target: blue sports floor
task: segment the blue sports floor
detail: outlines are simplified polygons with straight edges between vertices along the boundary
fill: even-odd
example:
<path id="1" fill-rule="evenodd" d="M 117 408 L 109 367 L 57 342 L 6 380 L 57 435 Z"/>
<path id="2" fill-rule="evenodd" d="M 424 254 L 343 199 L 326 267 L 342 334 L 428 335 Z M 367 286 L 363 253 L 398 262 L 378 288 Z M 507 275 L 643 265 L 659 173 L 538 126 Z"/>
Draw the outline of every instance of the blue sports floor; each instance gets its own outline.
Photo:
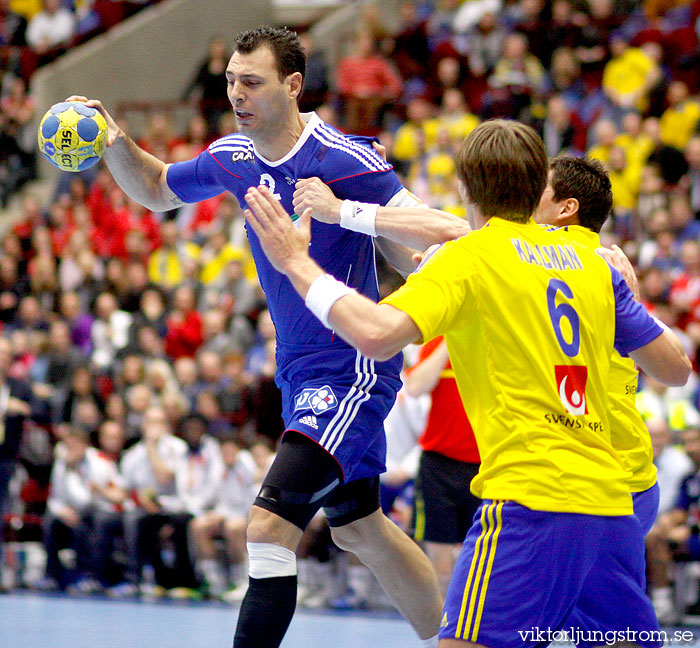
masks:
<path id="1" fill-rule="evenodd" d="M 25 594 L 0 595 L 0 648 L 231 648 L 238 608 L 215 604 L 121 602 L 106 600 Z M 296 613 L 281 648 L 366 648 L 376 646 L 384 648 L 418 648 L 420 644 L 411 627 L 395 614 L 309 612 L 300 610 Z"/>
<path id="2" fill-rule="evenodd" d="M 177 603 L 127 602 L 22 593 L 0 596 L 0 648 L 231 648 L 238 608 L 210 603 Z M 418 648 L 419 642 L 409 625 L 393 613 L 350 612 L 346 613 L 314 612 L 298 610 L 281 648 Z M 687 648 L 700 645 L 698 629 L 694 627 L 692 639 L 683 642 L 671 641 L 666 645 Z M 670 637 L 675 629 L 667 629 Z"/>

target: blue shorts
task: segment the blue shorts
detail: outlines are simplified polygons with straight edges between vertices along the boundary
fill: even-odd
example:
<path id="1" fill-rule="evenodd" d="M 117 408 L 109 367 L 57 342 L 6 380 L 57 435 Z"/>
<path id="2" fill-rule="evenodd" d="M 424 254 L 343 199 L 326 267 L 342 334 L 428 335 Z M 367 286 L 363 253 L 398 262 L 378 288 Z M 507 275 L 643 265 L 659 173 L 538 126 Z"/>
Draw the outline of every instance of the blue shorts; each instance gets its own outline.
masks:
<path id="1" fill-rule="evenodd" d="M 447 594 L 439 636 L 482 644 L 490 648 L 510 648 L 541 646 L 563 639 L 562 632 L 578 631 L 571 638 L 581 645 L 603 645 L 607 637 L 593 634 L 602 631 L 610 633 L 625 632 L 627 640 L 634 632 L 634 643 L 644 646 L 662 646 L 658 638 L 659 627 L 652 607 L 639 580 L 640 565 L 644 560 L 644 545 L 639 523 L 635 516 L 613 517 L 534 511 L 514 502 L 485 500 L 480 507 L 460 553 Z M 582 604 L 591 613 L 596 625 L 583 625 L 573 628 L 567 623 L 576 607 Z"/>
<path id="2" fill-rule="evenodd" d="M 297 372 L 293 381 L 286 381 L 277 376 L 277 383 L 282 390 L 283 412 L 286 429 L 296 431 L 316 441 L 334 457 L 340 466 L 345 482 L 378 475 L 385 471 L 386 443 L 383 422 L 394 404 L 401 383 L 398 374 L 377 371 L 378 363 L 355 352 L 352 358 L 343 353 L 335 359 L 332 373 L 329 367 L 317 366 L 305 373 Z"/>
<path id="3" fill-rule="evenodd" d="M 656 483 L 651 487 L 644 491 L 632 493 L 634 512 L 639 521 L 642 528 L 642 532 L 645 537 L 657 519 L 660 493 L 658 483 Z"/>

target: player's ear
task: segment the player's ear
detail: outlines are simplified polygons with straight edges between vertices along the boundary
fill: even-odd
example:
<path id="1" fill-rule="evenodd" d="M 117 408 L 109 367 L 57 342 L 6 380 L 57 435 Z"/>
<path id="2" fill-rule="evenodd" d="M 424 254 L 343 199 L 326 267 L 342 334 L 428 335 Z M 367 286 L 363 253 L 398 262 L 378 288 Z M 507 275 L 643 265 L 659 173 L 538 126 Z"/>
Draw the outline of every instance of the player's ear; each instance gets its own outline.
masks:
<path id="1" fill-rule="evenodd" d="M 458 180 L 458 189 L 460 198 L 465 205 L 468 201 L 468 197 L 467 193 L 466 188 L 462 180 Z"/>
<path id="2" fill-rule="evenodd" d="M 559 211 L 555 220 L 554 224 L 559 227 L 563 227 L 567 225 L 574 225 L 578 224 L 578 215 L 579 203 L 576 198 L 569 198 L 562 201 L 559 205 Z"/>
<path id="3" fill-rule="evenodd" d="M 296 98 L 301 94 L 303 83 L 303 78 L 300 72 L 294 72 L 286 77 L 286 81 L 289 86 L 289 93 L 291 97 Z"/>
<path id="4" fill-rule="evenodd" d="M 574 216 L 578 213 L 579 207 L 579 201 L 575 198 L 569 198 L 564 201 L 561 214 L 570 217 Z"/>

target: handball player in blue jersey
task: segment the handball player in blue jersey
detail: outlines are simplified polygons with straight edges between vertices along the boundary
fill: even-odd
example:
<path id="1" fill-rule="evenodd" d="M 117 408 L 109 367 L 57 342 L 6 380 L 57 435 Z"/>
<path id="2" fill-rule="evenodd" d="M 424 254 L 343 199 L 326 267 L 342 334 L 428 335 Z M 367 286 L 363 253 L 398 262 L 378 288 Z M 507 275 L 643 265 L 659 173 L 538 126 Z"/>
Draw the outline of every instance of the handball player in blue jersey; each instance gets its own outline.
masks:
<path id="1" fill-rule="evenodd" d="M 251 510 L 248 528 L 249 586 L 240 611 L 234 643 L 235 648 L 278 647 L 292 618 L 296 601 L 296 548 L 305 527 L 320 507 L 324 508 L 336 543 L 366 563 L 426 646 L 436 646 L 442 603 L 436 576 L 421 550 L 382 514 L 379 505 L 379 474 L 383 471 L 386 446 L 383 425 L 399 387 L 400 354 L 380 363 L 364 357 L 317 320 L 285 276 L 274 269 L 262 251 L 257 235 L 249 229 L 249 240 L 277 333 L 277 382 L 282 392 L 286 430 L 274 461 Z M 306 59 L 296 34 L 287 30 L 263 27 L 239 35 L 227 70 L 228 92 L 240 132 L 220 138 L 194 160 L 168 165 L 140 149 L 116 124 L 97 99 L 87 102 L 104 113 L 109 129 L 105 161 L 118 184 L 132 199 L 157 212 L 231 191 L 243 206 L 249 187 L 266 186 L 295 219 L 294 193 L 315 177 L 329 185 L 346 206 L 340 226 L 314 220 L 309 253 L 327 273 L 376 302 L 378 293 L 374 254 L 376 246 L 395 268 L 405 274 L 413 270 L 412 252 L 463 235 L 469 228 L 462 220 L 447 214 L 410 209 L 397 221 L 378 219 L 370 203 L 406 208 L 416 204 L 387 163 L 364 141 L 345 136 L 313 114 L 300 114 L 297 102 L 303 86 Z"/>

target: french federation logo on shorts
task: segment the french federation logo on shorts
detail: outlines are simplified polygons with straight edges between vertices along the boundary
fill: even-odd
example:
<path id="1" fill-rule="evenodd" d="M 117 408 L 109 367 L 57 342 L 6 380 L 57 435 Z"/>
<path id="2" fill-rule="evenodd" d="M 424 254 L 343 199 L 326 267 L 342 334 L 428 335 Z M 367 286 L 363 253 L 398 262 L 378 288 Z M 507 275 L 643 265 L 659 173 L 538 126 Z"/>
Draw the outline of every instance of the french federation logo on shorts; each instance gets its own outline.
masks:
<path id="1" fill-rule="evenodd" d="M 308 388 L 303 390 L 298 396 L 295 403 L 295 410 L 311 409 L 317 416 L 337 407 L 338 401 L 330 386 L 325 385 L 317 389 Z"/>
<path id="2" fill-rule="evenodd" d="M 559 396 L 565 408 L 571 415 L 577 416 L 588 414 L 585 392 L 587 381 L 587 366 L 563 365 L 555 365 L 555 375 Z"/>

